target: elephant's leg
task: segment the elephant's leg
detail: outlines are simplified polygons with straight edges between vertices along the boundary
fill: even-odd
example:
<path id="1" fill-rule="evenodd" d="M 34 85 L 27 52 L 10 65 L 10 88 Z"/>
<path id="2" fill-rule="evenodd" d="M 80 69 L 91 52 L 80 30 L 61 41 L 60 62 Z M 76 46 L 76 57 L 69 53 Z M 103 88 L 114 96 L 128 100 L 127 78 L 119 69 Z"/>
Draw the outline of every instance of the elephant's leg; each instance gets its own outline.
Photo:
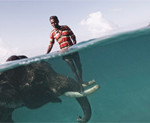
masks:
<path id="1" fill-rule="evenodd" d="M 12 116 L 12 112 L 15 110 L 13 109 L 3 107 L 0 106 L 0 123 L 13 123 Z"/>
<path id="2" fill-rule="evenodd" d="M 78 120 L 79 123 L 85 123 L 89 121 L 91 116 L 91 107 L 87 98 L 88 97 L 82 97 L 80 98 L 76 98 L 76 99 L 80 105 L 83 111 L 84 115 L 83 117 L 79 116 L 77 120 Z"/>

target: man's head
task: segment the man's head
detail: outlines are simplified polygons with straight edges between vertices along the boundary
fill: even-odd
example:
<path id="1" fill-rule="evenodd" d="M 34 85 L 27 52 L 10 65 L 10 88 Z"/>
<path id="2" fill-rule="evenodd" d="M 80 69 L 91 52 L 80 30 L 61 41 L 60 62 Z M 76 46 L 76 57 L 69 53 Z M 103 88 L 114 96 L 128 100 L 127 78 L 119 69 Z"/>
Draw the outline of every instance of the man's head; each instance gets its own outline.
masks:
<path id="1" fill-rule="evenodd" d="M 57 17 L 58 16 L 51 16 L 50 18 L 50 22 L 53 27 L 57 29 L 61 26 L 59 26 L 59 21 Z"/>

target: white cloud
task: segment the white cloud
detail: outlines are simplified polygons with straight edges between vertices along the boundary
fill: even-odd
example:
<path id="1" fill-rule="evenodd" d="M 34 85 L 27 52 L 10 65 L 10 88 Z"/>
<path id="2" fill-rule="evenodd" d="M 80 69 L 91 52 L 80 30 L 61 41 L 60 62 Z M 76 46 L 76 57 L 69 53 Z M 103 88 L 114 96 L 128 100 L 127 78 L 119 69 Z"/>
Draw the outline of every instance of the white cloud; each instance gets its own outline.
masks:
<path id="1" fill-rule="evenodd" d="M 1 63 L 5 62 L 8 57 L 12 55 L 17 54 L 19 52 L 18 48 L 11 48 L 6 45 L 2 40 L 0 37 L 0 63 Z"/>
<path id="2" fill-rule="evenodd" d="M 80 23 L 81 25 L 86 26 L 86 27 L 89 32 L 91 36 L 91 38 L 94 38 L 99 37 L 105 34 L 106 34 L 106 32 L 112 31 L 114 27 L 112 23 L 111 23 L 105 19 L 100 11 L 97 12 L 89 14 L 89 15 L 87 19 L 83 19 Z"/>

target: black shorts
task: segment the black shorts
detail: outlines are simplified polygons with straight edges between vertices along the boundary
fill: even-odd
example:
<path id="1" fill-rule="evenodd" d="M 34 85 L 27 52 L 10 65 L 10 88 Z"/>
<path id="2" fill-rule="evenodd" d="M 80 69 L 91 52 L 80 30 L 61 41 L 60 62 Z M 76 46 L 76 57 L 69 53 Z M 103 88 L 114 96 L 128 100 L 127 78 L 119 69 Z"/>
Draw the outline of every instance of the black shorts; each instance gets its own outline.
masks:
<path id="1" fill-rule="evenodd" d="M 80 53 L 76 52 L 74 53 L 73 53 L 66 55 L 62 57 L 64 59 L 62 60 L 70 59 L 68 60 L 74 59 L 78 59 L 79 58 L 79 54 Z"/>

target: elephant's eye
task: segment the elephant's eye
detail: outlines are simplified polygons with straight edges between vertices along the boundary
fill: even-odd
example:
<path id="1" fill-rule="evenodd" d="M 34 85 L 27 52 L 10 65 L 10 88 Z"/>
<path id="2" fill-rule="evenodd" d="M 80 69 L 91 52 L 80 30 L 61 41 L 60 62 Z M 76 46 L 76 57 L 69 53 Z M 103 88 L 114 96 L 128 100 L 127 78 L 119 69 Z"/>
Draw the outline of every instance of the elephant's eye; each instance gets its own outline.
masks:
<path id="1" fill-rule="evenodd" d="M 52 88 L 52 91 L 55 93 L 57 93 L 57 90 L 54 88 Z"/>

